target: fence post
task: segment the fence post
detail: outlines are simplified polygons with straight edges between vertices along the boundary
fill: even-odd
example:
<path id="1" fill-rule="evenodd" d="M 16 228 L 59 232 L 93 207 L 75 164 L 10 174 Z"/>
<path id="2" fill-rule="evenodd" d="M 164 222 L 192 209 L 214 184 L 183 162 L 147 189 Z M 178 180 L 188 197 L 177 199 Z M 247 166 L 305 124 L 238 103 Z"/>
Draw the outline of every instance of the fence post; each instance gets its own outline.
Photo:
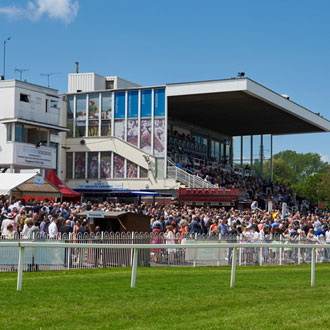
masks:
<path id="1" fill-rule="evenodd" d="M 136 278 L 136 274 L 138 258 L 138 249 L 134 248 L 134 252 L 133 265 L 132 269 L 131 284 L 131 288 L 135 288 Z"/>
<path id="2" fill-rule="evenodd" d="M 280 257 L 279 255 L 280 259 L 279 262 L 281 266 L 282 264 L 282 256 L 283 250 L 281 246 L 280 249 Z M 282 243 L 282 234 L 280 237 L 280 243 Z"/>
<path id="3" fill-rule="evenodd" d="M 314 248 L 312 248 L 311 263 L 311 286 L 313 287 L 315 284 L 315 265 L 316 253 L 316 249 Z"/>
<path id="4" fill-rule="evenodd" d="M 70 270 L 70 266 L 71 252 L 71 248 L 68 248 L 67 251 L 67 269 Z"/>
<path id="5" fill-rule="evenodd" d="M 263 264 L 263 249 L 261 246 L 259 249 L 259 265 L 262 266 Z"/>
<path id="6" fill-rule="evenodd" d="M 231 288 L 234 287 L 235 283 L 235 277 L 236 267 L 237 251 L 237 247 L 234 247 L 233 251 L 232 260 L 231 276 L 231 280 L 230 285 Z"/>
<path id="7" fill-rule="evenodd" d="M 19 245 L 19 257 L 18 268 L 17 287 L 17 291 L 21 291 L 22 289 L 22 285 L 23 267 L 24 251 L 24 247 L 23 247 Z"/>
<path id="8" fill-rule="evenodd" d="M 242 248 L 239 248 L 239 266 L 241 266 L 242 262 Z M 239 239 L 240 239 L 240 243 L 242 243 L 242 237 L 243 237 L 241 233 Z"/>

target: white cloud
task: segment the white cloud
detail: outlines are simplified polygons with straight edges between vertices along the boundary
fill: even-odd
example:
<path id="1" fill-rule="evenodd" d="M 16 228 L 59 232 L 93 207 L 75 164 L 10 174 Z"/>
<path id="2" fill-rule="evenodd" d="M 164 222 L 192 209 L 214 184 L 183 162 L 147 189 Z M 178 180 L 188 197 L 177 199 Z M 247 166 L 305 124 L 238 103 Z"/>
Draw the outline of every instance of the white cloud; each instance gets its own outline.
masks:
<path id="1" fill-rule="evenodd" d="M 11 18 L 27 18 L 31 20 L 36 21 L 40 19 L 44 15 L 48 16 L 49 18 L 62 20 L 67 24 L 74 20 L 77 15 L 79 7 L 79 4 L 77 0 L 36 0 L 28 2 L 26 8 L 14 6 L 4 7 L 0 8 L 0 13 L 8 15 Z"/>
<path id="2" fill-rule="evenodd" d="M 330 155 L 321 155 L 321 160 L 324 162 L 328 162 L 330 165 Z"/>

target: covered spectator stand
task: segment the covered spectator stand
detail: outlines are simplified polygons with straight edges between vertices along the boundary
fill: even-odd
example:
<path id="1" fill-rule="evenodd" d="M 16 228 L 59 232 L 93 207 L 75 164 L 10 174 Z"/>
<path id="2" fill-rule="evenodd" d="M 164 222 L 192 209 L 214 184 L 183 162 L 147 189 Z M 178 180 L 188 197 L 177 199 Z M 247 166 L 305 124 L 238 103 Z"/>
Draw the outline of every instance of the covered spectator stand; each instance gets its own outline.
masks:
<path id="1" fill-rule="evenodd" d="M 25 197 L 32 198 L 38 197 L 49 198 L 61 198 L 61 191 L 46 179 L 45 179 L 37 173 L 0 173 L 0 180 L 1 183 L 0 188 L 0 195 L 7 196 L 9 197 L 10 201 L 14 198 L 21 198 Z"/>
<path id="2" fill-rule="evenodd" d="M 59 189 L 61 189 L 60 190 L 62 194 L 62 199 L 68 201 L 80 201 L 81 199 L 81 194 L 72 189 L 63 183 L 53 170 L 48 174 L 47 179 L 48 181 Z"/>

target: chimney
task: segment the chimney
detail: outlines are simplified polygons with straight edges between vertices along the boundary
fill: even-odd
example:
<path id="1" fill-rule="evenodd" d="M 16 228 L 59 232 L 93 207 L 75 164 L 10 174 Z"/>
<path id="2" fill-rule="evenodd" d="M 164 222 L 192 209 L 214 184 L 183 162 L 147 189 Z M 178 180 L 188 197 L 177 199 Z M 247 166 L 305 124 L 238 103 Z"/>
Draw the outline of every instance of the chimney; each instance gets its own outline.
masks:
<path id="1" fill-rule="evenodd" d="M 75 62 L 75 73 L 79 73 L 79 62 Z"/>

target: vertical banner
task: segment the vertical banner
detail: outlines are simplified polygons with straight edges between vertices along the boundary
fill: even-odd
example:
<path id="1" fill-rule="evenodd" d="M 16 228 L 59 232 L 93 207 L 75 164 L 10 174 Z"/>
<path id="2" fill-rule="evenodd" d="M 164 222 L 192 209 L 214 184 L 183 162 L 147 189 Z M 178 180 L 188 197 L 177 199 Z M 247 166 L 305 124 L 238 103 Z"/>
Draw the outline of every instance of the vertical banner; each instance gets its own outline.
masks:
<path id="1" fill-rule="evenodd" d="M 164 117 L 165 115 L 165 89 L 155 89 L 154 92 L 154 116 L 157 117 Z"/>
<path id="2" fill-rule="evenodd" d="M 138 147 L 138 119 L 128 119 L 127 122 L 127 142 L 128 142 Z"/>
<path id="3" fill-rule="evenodd" d="M 141 93 L 141 117 L 144 118 L 150 118 L 151 116 L 152 102 L 151 97 L 152 99 L 152 90 L 142 90 Z"/>
<path id="4" fill-rule="evenodd" d="M 154 149 L 154 155 L 157 157 L 164 157 L 165 145 L 165 119 L 155 119 L 154 132 L 154 145 L 153 143 Z"/>
<path id="5" fill-rule="evenodd" d="M 125 162 L 124 158 L 116 154 L 114 154 L 114 178 L 124 178 L 125 170 Z"/>
<path id="6" fill-rule="evenodd" d="M 128 94 L 128 118 L 138 118 L 138 91 L 129 91 Z"/>
<path id="7" fill-rule="evenodd" d="M 141 122 L 141 129 L 140 148 L 144 151 L 148 153 L 151 153 L 151 134 L 152 126 L 151 119 L 142 119 Z"/>
<path id="8" fill-rule="evenodd" d="M 118 92 L 116 93 L 115 94 L 115 101 L 114 118 L 117 119 L 124 119 L 125 117 L 125 102 L 126 104 L 125 97 L 125 92 Z"/>

